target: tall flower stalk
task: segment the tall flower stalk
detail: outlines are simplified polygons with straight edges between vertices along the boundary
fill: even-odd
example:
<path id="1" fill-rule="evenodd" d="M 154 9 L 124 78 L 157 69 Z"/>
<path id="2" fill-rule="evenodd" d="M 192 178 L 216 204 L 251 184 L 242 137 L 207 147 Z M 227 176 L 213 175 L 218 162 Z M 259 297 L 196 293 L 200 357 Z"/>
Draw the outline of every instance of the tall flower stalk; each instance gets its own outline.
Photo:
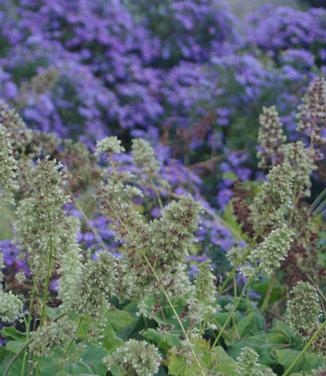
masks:
<path id="1" fill-rule="evenodd" d="M 187 333 L 182 322 L 164 285 L 164 278 L 169 276 L 171 268 L 175 267 L 178 263 L 182 263 L 197 226 L 199 207 L 190 197 L 181 197 L 179 202 L 173 202 L 165 208 L 160 219 L 148 224 L 140 214 L 133 210 L 132 197 L 140 193 L 134 187 L 129 186 L 118 180 L 112 181 L 100 187 L 97 194 L 97 200 L 102 211 L 114 221 L 114 227 L 118 235 L 124 242 L 123 247 L 128 265 L 127 269 L 129 274 L 134 274 L 139 277 L 135 280 L 143 285 L 142 289 L 150 289 L 153 282 L 158 285 L 173 313 L 186 340 L 191 348 L 194 359 L 202 375 L 206 375 L 200 360 L 194 351 Z M 148 174 L 155 174 L 159 164 L 155 159 L 152 149 L 143 141 L 139 140 L 133 144 L 133 152 L 139 167 L 144 161 Z M 119 152 L 118 148 L 110 148 Z"/>

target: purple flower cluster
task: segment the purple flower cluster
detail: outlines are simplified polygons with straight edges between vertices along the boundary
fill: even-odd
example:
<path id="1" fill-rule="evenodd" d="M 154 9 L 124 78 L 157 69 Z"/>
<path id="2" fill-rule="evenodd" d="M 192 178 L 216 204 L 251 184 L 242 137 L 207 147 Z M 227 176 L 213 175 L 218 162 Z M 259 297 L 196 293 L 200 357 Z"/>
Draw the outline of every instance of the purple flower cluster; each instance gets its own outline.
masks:
<path id="1" fill-rule="evenodd" d="M 250 34 L 251 42 L 260 49 L 261 49 L 280 63 L 283 53 L 289 50 L 296 49 L 301 50 L 301 58 L 306 52 L 314 54 L 307 59 L 313 60 L 316 65 L 325 65 L 326 61 L 326 48 L 325 44 L 326 34 L 326 10 L 322 9 L 312 8 L 307 11 L 301 11 L 293 9 L 289 7 L 273 7 L 270 3 L 258 9 L 250 18 L 251 23 Z"/>
<path id="2" fill-rule="evenodd" d="M 19 256 L 20 255 L 20 251 L 18 247 L 11 241 L 13 240 L 0 240 L 0 251 L 3 255 L 3 259 L 4 261 L 5 267 L 11 270 L 11 272 L 17 273 L 19 272 L 23 272 L 28 275 L 28 267 L 26 261 L 21 259 Z"/>
<path id="3" fill-rule="evenodd" d="M 197 2 L 178 1 L 168 5 L 163 10 L 154 6 L 139 17 L 138 13 L 145 4 L 134 2 L 128 7 L 123 1 L 113 0 L 109 3 L 102 1 L 76 0 L 69 2 L 62 0 L 54 3 L 50 1 L 20 1 L 15 6 L 7 0 L 0 8 L 3 21 L 0 31 L 6 51 L 1 61 L 3 69 L 2 95 L 20 105 L 24 116 L 36 128 L 55 131 L 62 136 L 80 136 L 84 134 L 91 138 L 98 138 L 106 133 L 133 128 L 147 129 L 152 126 L 157 126 L 165 114 L 164 103 L 169 100 L 164 94 L 164 88 L 167 76 L 172 68 L 185 60 L 200 62 L 206 61 L 212 51 L 222 51 L 221 47 L 229 41 L 233 32 L 231 15 L 219 0 Z M 43 71 L 54 68 L 57 72 L 57 78 L 53 84 L 41 93 L 34 93 L 28 89 L 28 98 L 21 98 L 21 86 Z M 150 14 L 153 10 L 162 12 L 161 25 L 154 24 L 170 36 L 158 35 L 158 31 L 148 24 L 149 17 L 153 16 L 152 22 L 158 14 Z M 175 48 L 174 41 L 178 46 L 177 56 L 171 62 L 171 55 Z M 171 31 L 171 23 L 178 25 L 177 30 Z"/>
<path id="4" fill-rule="evenodd" d="M 291 137 L 295 139 L 293 111 L 307 82 L 315 73 L 315 67 L 326 73 L 326 10 L 313 8 L 305 12 L 286 7 L 264 6 L 256 10 L 245 24 L 236 18 L 223 0 L 178 0 L 174 1 L 116 0 L 16 0 L 3 0 L 0 4 L 0 97 L 17 108 L 30 127 L 81 140 L 92 148 L 95 141 L 109 134 L 119 135 L 128 144 L 131 137 L 145 137 L 155 144 L 161 164 L 162 177 L 170 183 L 175 194 L 190 192 L 202 201 L 205 194 L 209 194 L 208 201 L 224 210 L 232 195 L 233 184 L 239 180 L 245 181 L 257 175 L 248 168 L 254 166 L 259 113 L 263 106 L 276 104 Z M 206 220 L 198 234 L 198 241 L 210 243 L 226 252 L 233 243 L 232 236 L 221 224 Z M 183 165 L 177 158 L 190 164 L 208 159 L 212 156 L 222 156 L 215 173 L 202 179 Z M 91 220 L 91 224 L 114 252 L 114 236 L 103 216 Z M 100 249 L 99 244 L 92 231 L 84 223 L 78 239 L 84 248 Z M 158 216 L 161 210 L 154 203 L 149 209 L 152 217 Z M 132 169 L 127 155 L 123 154 L 125 168 Z M 207 185 L 214 188 L 207 191 Z"/>
<path id="5" fill-rule="evenodd" d="M 274 93 L 277 88 L 294 101 L 293 97 L 306 83 L 297 84 L 302 73 L 310 73 L 314 64 L 324 67 L 325 59 L 325 11 L 314 9 L 303 12 L 284 7 L 260 8 L 250 18 L 250 26 L 245 26 L 232 14 L 223 0 L 179 0 L 174 2 L 113 0 L 107 2 L 100 0 L 47 1 L 21 0 L 15 3 L 5 0 L 0 4 L 0 44 L 1 48 L 0 93 L 3 98 L 14 103 L 19 108 L 30 126 L 47 131 L 51 130 L 64 137 L 71 136 L 91 143 L 107 134 L 117 134 L 139 136 L 149 133 L 152 139 L 158 139 L 160 128 L 192 129 L 202 119 L 209 116 L 211 129 L 202 136 L 190 140 L 190 147 L 196 150 L 205 143 L 215 149 L 223 146 L 225 136 L 232 141 L 239 128 L 237 123 L 240 113 L 251 122 L 263 104 L 275 103 Z M 292 108 L 285 108 L 282 114 L 290 116 Z M 55 75 L 51 81 L 46 79 L 49 71 Z M 232 149 L 239 149 L 244 145 L 232 145 Z M 272 59 L 277 63 L 277 68 L 272 67 Z"/>
<path id="6" fill-rule="evenodd" d="M 228 9 L 224 1 L 218 0 L 207 0 L 195 1 L 177 0 L 172 2 L 168 1 L 153 0 L 149 3 L 145 0 L 129 1 L 133 13 L 134 13 L 142 26 L 149 31 L 153 39 L 156 50 L 155 63 L 163 67 L 168 66 L 174 66 L 180 62 L 194 62 L 201 63 L 209 60 L 210 56 L 215 54 L 222 55 L 226 53 L 240 43 L 240 37 L 235 28 L 236 19 Z"/>
<path id="7" fill-rule="evenodd" d="M 217 202 L 220 208 L 224 209 L 226 205 L 232 197 L 233 193 L 232 189 L 233 185 L 236 181 L 248 181 L 252 172 L 249 168 L 243 166 L 249 156 L 245 153 L 237 152 L 230 152 L 225 154 L 229 155 L 226 160 L 219 165 L 219 169 L 222 176 L 220 180 L 217 198 Z"/>

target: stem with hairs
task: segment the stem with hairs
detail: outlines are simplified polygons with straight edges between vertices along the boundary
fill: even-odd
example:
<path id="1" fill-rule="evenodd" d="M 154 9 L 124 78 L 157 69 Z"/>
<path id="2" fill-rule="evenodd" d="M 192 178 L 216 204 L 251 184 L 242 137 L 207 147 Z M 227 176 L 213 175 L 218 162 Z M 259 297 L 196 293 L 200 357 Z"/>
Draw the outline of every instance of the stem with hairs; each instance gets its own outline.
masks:
<path id="1" fill-rule="evenodd" d="M 246 289 L 251 282 L 251 278 L 249 278 L 243 288 L 240 295 L 237 299 L 235 304 L 234 304 L 232 309 L 223 325 L 220 330 L 213 343 L 211 347 L 212 349 L 215 347 L 223 333 L 226 327 L 232 318 L 241 301 L 241 297 L 242 298 L 244 294 Z"/>
<path id="2" fill-rule="evenodd" d="M 282 376 L 286 376 L 290 375 L 291 372 L 294 367 L 297 363 L 305 354 L 311 346 L 313 343 L 318 337 L 322 331 L 326 329 L 326 319 L 321 326 L 318 328 L 307 343 L 302 350 L 296 357 L 292 362 L 285 372 L 284 372 Z"/>

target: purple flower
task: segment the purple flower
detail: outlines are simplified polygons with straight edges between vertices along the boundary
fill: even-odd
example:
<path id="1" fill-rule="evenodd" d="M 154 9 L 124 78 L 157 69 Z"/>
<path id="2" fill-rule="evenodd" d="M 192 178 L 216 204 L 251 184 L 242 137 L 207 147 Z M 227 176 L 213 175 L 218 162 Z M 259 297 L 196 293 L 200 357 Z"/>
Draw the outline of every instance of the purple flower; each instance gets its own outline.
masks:
<path id="1" fill-rule="evenodd" d="M 0 243 L 0 250 L 3 254 L 5 265 L 11 267 L 12 265 L 18 261 L 18 256 L 20 252 L 20 250 L 15 246 L 11 240 L 1 240 Z"/>
<path id="2" fill-rule="evenodd" d="M 217 195 L 217 202 L 220 208 L 223 210 L 233 196 L 233 191 L 227 188 L 224 188 L 220 190 Z"/>

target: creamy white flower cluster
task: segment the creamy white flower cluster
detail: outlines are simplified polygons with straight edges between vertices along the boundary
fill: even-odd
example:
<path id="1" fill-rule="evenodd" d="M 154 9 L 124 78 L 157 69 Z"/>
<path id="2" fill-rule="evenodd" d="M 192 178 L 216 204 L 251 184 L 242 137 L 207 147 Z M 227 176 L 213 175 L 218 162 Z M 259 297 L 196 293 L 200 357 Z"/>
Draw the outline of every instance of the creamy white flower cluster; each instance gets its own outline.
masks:
<path id="1" fill-rule="evenodd" d="M 17 211 L 17 219 L 15 225 L 19 241 L 22 248 L 27 250 L 29 257 L 29 263 L 33 276 L 37 276 L 39 283 L 43 284 L 48 274 L 53 272 L 55 266 L 60 258 L 60 252 L 63 248 L 63 243 L 67 233 L 70 229 L 67 222 L 63 207 L 69 200 L 64 188 L 64 179 L 61 171 L 62 166 L 54 160 L 47 157 L 39 161 L 34 169 L 30 180 L 31 192 L 30 196 L 20 201 Z"/>
<path id="2" fill-rule="evenodd" d="M 31 145 L 32 137 L 32 131 L 28 129 L 22 119 L 15 110 L 11 108 L 4 102 L 0 101 L 0 122 L 5 128 L 9 138 L 12 145 L 13 153 L 14 157 L 18 160 L 21 155 L 26 152 L 26 148 L 31 146 L 34 147 L 34 145 Z"/>
<path id="3" fill-rule="evenodd" d="M 287 303 L 286 314 L 286 320 L 293 329 L 297 335 L 308 339 L 312 333 L 319 327 L 322 311 L 317 291 L 310 283 L 301 281 L 291 290 L 291 296 Z"/>
<path id="4" fill-rule="evenodd" d="M 117 280 L 118 266 L 118 260 L 113 256 L 105 251 L 97 255 L 96 260 L 89 256 L 83 264 L 81 258 L 82 254 L 81 250 L 76 240 L 76 233 L 78 224 L 75 218 L 70 218 L 71 224 L 71 231 L 67 236 L 66 242 L 64 244 L 65 248 L 60 260 L 59 274 L 60 274 L 58 295 L 62 302 L 61 307 L 65 312 L 76 312 L 94 317 L 101 315 L 104 309 L 109 307 L 108 299 L 117 293 L 117 287 L 119 284 Z"/>
<path id="5" fill-rule="evenodd" d="M 62 254 L 60 259 L 59 272 L 60 277 L 59 280 L 59 286 L 58 295 L 62 302 L 61 307 L 65 312 L 73 309 L 80 304 L 81 298 L 81 282 L 84 275 L 84 267 L 82 263 L 82 253 L 79 245 L 76 239 L 76 235 L 79 227 L 79 222 L 77 218 L 71 217 L 66 219 L 71 231 L 65 233 L 65 238 L 63 244 Z"/>
<path id="6" fill-rule="evenodd" d="M 80 282 L 79 291 L 79 303 L 74 307 L 74 311 L 91 316 L 95 316 L 100 315 L 103 311 L 103 309 L 109 308 L 108 299 L 116 294 L 116 286 L 118 285 L 117 274 L 118 269 L 116 268 L 117 260 L 109 253 L 105 251 L 98 255 L 97 259 L 90 258 L 83 268 L 83 274 Z"/>
<path id="7" fill-rule="evenodd" d="M 6 202 L 10 204 L 14 204 L 14 193 L 18 188 L 16 180 L 17 176 L 17 163 L 13 155 L 13 152 L 11 140 L 5 127 L 0 123 L 0 189 L 2 190 L 1 195 Z"/>
<path id="8" fill-rule="evenodd" d="M 288 172 L 288 176 L 289 180 L 292 180 L 292 186 L 293 196 L 297 198 L 305 197 L 309 197 L 310 193 L 311 183 L 310 176 L 316 168 L 316 166 L 310 152 L 301 141 L 296 141 L 298 142 L 289 143 L 283 146 L 281 150 L 282 150 L 284 160 L 283 164 L 290 167 Z"/>
<path id="9" fill-rule="evenodd" d="M 303 99 L 303 103 L 299 108 L 297 130 L 306 134 L 310 140 L 310 146 L 306 147 L 304 143 L 300 141 L 285 144 L 286 139 L 282 130 L 282 126 L 275 108 L 264 109 L 261 118 L 261 128 L 259 132 L 259 139 L 261 146 L 265 153 L 260 152 L 261 162 L 266 166 L 266 160 L 275 161 L 271 165 L 272 169 L 267 176 L 267 181 L 263 185 L 251 206 L 254 229 L 259 236 L 277 227 L 286 221 L 289 212 L 300 199 L 309 196 L 311 184 L 310 177 L 312 173 L 316 168 L 315 163 L 317 150 L 322 141 L 321 136 L 322 129 L 326 129 L 326 81 L 318 76 L 310 85 Z"/>
<path id="10" fill-rule="evenodd" d="M 62 318 L 41 327 L 36 331 L 32 332 L 32 342 L 29 348 L 29 352 L 30 352 L 37 356 L 45 356 L 49 355 L 50 351 L 54 348 L 63 344 L 67 343 L 76 339 L 76 324 L 67 317 Z"/>
<path id="11" fill-rule="evenodd" d="M 132 143 L 132 154 L 135 165 L 143 171 L 146 176 L 152 177 L 157 176 L 160 166 L 159 162 L 156 157 L 155 153 L 153 149 L 148 142 L 142 139 L 134 139 Z"/>
<path id="12" fill-rule="evenodd" d="M 326 124 L 326 90 L 325 80 L 317 78 L 310 86 L 304 98 L 304 103 L 300 108 L 298 130 L 304 132 L 310 137 L 311 143 L 310 147 L 306 147 L 304 143 L 300 141 L 290 143 L 286 143 L 286 138 L 283 132 L 281 121 L 275 107 L 264 108 L 260 117 L 261 127 L 259 133 L 259 141 L 261 149 L 258 155 L 262 167 L 271 167 L 266 180 L 261 186 L 249 208 L 251 212 L 250 219 L 254 232 L 254 237 L 258 244 L 248 245 L 243 248 L 233 248 L 228 256 L 233 265 L 239 265 L 243 274 L 249 277 L 253 277 L 260 273 L 270 275 L 280 267 L 282 261 L 284 261 L 294 241 L 295 233 L 300 231 L 300 219 L 305 212 L 300 204 L 303 198 L 310 196 L 311 181 L 310 176 L 316 168 L 315 161 L 315 144 L 319 142 L 317 135 Z"/>
<path id="13" fill-rule="evenodd" d="M 115 136 L 111 136 L 103 139 L 97 142 L 96 147 L 96 155 L 98 156 L 104 153 L 105 154 L 112 154 L 117 153 L 117 154 L 121 153 L 125 151 L 124 147 L 121 145 L 121 141 L 116 137 Z"/>
<path id="14" fill-rule="evenodd" d="M 299 118 L 298 130 L 304 133 L 310 140 L 310 152 L 311 156 L 318 160 L 324 158 L 320 148 L 326 141 L 325 137 L 322 136 L 322 132 L 326 127 L 326 80 L 322 77 L 316 77 L 310 84 L 306 93 L 303 99 L 303 104 L 299 107 L 298 120 Z"/>
<path id="15" fill-rule="evenodd" d="M 301 281 L 292 289 L 290 298 L 287 302 L 285 317 L 288 324 L 292 327 L 296 334 L 306 341 L 307 341 L 313 336 L 316 331 L 319 331 L 319 335 L 317 336 L 312 344 L 312 349 L 326 357 L 326 328 L 321 326 L 325 323 L 322 321 L 323 313 L 318 294 L 316 288 L 308 282 Z M 313 375 L 318 375 L 320 374 L 317 370 Z"/>
<path id="16" fill-rule="evenodd" d="M 290 248 L 295 235 L 294 231 L 289 228 L 285 225 L 275 229 L 259 244 L 257 246 L 250 250 L 245 264 L 241 266 L 241 270 L 244 275 L 248 277 L 255 277 L 259 273 L 269 276 L 280 267 L 281 263 L 285 259 Z"/>
<path id="17" fill-rule="evenodd" d="M 278 161 L 280 157 L 280 149 L 286 141 L 286 137 L 283 130 L 283 126 L 281 122 L 280 118 L 275 106 L 267 108 L 263 106 L 263 111 L 259 118 L 260 126 L 258 136 L 258 143 L 260 147 L 257 156 L 259 160 L 259 167 L 263 168 L 267 168 L 275 165 Z"/>
<path id="18" fill-rule="evenodd" d="M 275 166 L 267 176 L 267 181 L 263 183 L 251 206 L 251 216 L 254 228 L 257 235 L 261 235 L 270 231 L 286 223 L 298 200 L 303 197 L 310 195 L 310 176 L 315 168 L 315 164 L 311 158 L 308 151 L 304 146 L 302 142 L 298 142 L 285 145 L 281 148 L 283 154 L 283 162 Z"/>
<path id="19" fill-rule="evenodd" d="M 120 376 L 152 376 L 157 373 L 160 365 L 161 357 L 156 347 L 144 341 L 139 341 L 131 339 L 112 353 L 104 358 L 104 362 L 107 366 L 109 371 L 111 370 L 118 371 Z"/>
<path id="20" fill-rule="evenodd" d="M 238 247 L 234 248 L 228 253 L 228 257 L 233 265 L 239 265 L 243 274 L 248 277 L 254 277 L 261 273 L 270 275 L 280 267 L 281 263 L 286 257 L 293 241 L 295 234 L 294 229 L 289 226 L 288 221 L 294 208 L 293 198 L 295 197 L 294 190 L 294 182 L 289 176 L 291 169 L 289 163 L 285 162 L 274 167 L 268 175 L 260 190 L 256 195 L 250 207 L 251 211 L 251 218 L 257 239 L 261 239 L 257 245 L 248 245 L 242 248 Z"/>
<path id="21" fill-rule="evenodd" d="M 194 232 L 197 228 L 198 224 L 199 205 L 189 196 L 184 196 L 165 207 L 160 218 L 148 223 L 142 214 L 138 212 L 128 194 L 129 190 L 127 186 L 121 182 L 111 183 L 99 188 L 97 198 L 100 208 L 108 217 L 112 219 L 114 228 L 118 236 L 123 242 L 122 250 L 125 256 L 123 260 L 127 265 L 124 269 L 128 272 L 126 278 L 134 284 L 129 289 L 133 288 L 135 294 L 141 296 L 145 287 L 154 287 L 157 282 L 151 267 L 156 271 L 158 277 L 162 280 L 170 277 L 172 272 L 180 263 L 184 263 L 184 258 L 188 253 L 189 248 L 192 244 L 194 237 Z"/>
<path id="22" fill-rule="evenodd" d="M 216 278 L 212 271 L 211 266 L 209 262 L 204 262 L 199 265 L 199 270 L 196 276 L 194 284 L 194 294 L 189 298 L 190 304 L 190 317 L 193 321 L 195 323 L 205 322 L 210 328 L 215 328 L 215 324 L 213 323 L 213 319 L 215 315 L 220 308 L 217 302 L 216 283 Z"/>
<path id="23" fill-rule="evenodd" d="M 289 176 L 290 166 L 287 164 L 282 164 L 274 167 L 267 176 L 267 181 L 263 183 L 259 191 L 256 195 L 250 208 L 251 210 L 251 217 L 256 234 L 260 235 L 270 231 L 284 224 L 285 223 L 289 213 L 293 208 L 293 184 L 292 180 Z"/>
<path id="24" fill-rule="evenodd" d="M 277 376 L 270 368 L 264 368 L 260 365 L 259 360 L 259 356 L 252 348 L 246 347 L 242 349 L 241 353 L 237 359 L 236 376 Z"/>
<path id="25" fill-rule="evenodd" d="M 0 253 L 0 321 L 6 323 L 10 323 L 14 322 L 20 318 L 23 312 L 23 302 L 10 291 L 4 293 L 2 283 L 3 275 L 2 271 L 4 267 L 3 256 L 1 251 Z"/>
<path id="26" fill-rule="evenodd" d="M 10 291 L 9 292 L 5 292 L 1 290 L 0 293 L 0 321 L 4 322 L 5 323 L 12 323 L 19 319 L 22 315 L 23 311 L 23 302 L 16 296 Z"/>

